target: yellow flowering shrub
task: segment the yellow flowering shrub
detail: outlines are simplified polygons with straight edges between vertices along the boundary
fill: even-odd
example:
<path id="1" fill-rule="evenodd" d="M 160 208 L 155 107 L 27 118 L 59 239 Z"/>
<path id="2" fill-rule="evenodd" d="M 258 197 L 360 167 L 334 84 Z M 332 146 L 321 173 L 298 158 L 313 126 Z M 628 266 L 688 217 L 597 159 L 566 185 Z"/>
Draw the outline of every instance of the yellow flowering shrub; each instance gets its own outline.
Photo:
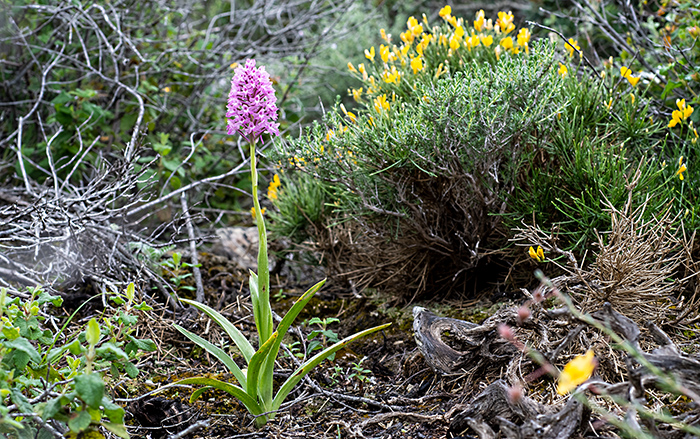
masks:
<path id="1" fill-rule="evenodd" d="M 369 63 L 365 65 L 360 68 L 348 63 L 348 70 L 364 83 L 365 87 L 348 91 L 358 103 L 364 99 L 372 103 L 377 96 L 392 94 L 403 99 L 417 98 L 413 92 L 416 83 L 424 78 L 436 78 L 469 69 L 473 62 L 484 62 L 495 63 L 505 52 L 511 55 L 528 54 L 530 49 L 531 31 L 524 27 L 515 33 L 514 17 L 511 12 L 499 12 L 496 21 L 486 18 L 483 10 L 477 12 L 475 18 L 471 23 L 460 17 L 453 16 L 449 5 L 440 10 L 441 22 L 433 24 L 430 28 L 426 16 L 420 24 L 414 16 L 407 19 L 406 30 L 399 35 L 398 41 L 392 41 L 391 35 L 387 35 L 384 29 L 380 30 L 381 39 L 387 44 L 379 44 L 379 58 L 375 57 L 376 50 L 373 46 L 363 51 Z"/>

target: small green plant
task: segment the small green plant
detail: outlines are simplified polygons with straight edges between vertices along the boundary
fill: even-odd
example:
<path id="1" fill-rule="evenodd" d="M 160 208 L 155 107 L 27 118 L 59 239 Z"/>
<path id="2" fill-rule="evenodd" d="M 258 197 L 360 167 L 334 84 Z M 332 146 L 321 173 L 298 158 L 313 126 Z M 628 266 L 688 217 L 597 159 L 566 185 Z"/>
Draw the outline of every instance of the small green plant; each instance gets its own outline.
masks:
<path id="1" fill-rule="evenodd" d="M 185 291 L 195 291 L 196 287 L 189 285 L 185 285 L 184 280 L 192 276 L 192 272 L 188 269 L 194 268 L 194 265 L 182 261 L 182 255 L 177 252 L 173 252 L 171 259 L 166 260 L 160 264 L 169 271 L 170 279 L 169 279 L 173 286 L 176 292 L 184 290 Z"/>
<path id="2" fill-rule="evenodd" d="M 249 142 L 250 150 L 252 190 L 255 218 L 259 236 L 258 263 L 258 273 L 250 272 L 249 286 L 258 338 L 258 350 L 254 349 L 250 341 L 229 321 L 215 310 L 203 304 L 185 299 L 180 300 L 204 312 L 223 328 L 242 353 L 247 366 L 244 371 L 220 348 L 178 325 L 175 326 L 180 332 L 213 355 L 225 365 L 238 381 L 237 385 L 212 378 L 200 377 L 188 378 L 173 384 L 196 384 L 206 386 L 195 391 L 191 396 L 190 401 L 198 399 L 209 387 L 225 391 L 237 398 L 255 418 L 255 425 L 260 427 L 273 418 L 282 403 L 302 378 L 325 359 L 355 340 L 385 328 L 388 324 L 365 330 L 345 338 L 328 347 L 307 360 L 273 393 L 273 374 L 275 364 L 283 338 L 298 315 L 313 296 L 325 284 L 324 280 L 314 285 L 295 302 L 273 331 L 273 317 L 270 302 L 269 269 L 266 227 L 258 196 L 258 175 L 256 167 L 256 142 L 263 133 L 278 135 L 278 125 L 272 122 L 277 119 L 276 99 L 268 73 L 262 68 L 255 68 L 255 60 L 248 60 L 244 66 L 236 69 L 229 98 L 227 129 L 229 134 L 239 133 Z"/>
<path id="3" fill-rule="evenodd" d="M 307 353 L 312 353 L 313 351 L 322 349 L 326 346 L 328 342 L 334 343 L 338 342 L 339 338 L 338 334 L 335 331 L 328 329 L 328 325 L 339 322 L 339 319 L 331 317 L 322 319 L 318 317 L 313 317 L 308 322 L 309 325 L 319 325 L 320 329 L 313 330 L 308 334 L 307 339 L 309 342 L 307 346 Z M 330 361 L 334 360 L 335 354 L 327 356 Z"/>
<path id="4" fill-rule="evenodd" d="M 94 318 L 89 321 L 85 330 L 67 339 L 64 332 L 71 319 L 56 333 L 44 328 L 46 316 L 42 310 L 50 304 L 59 307 L 63 300 L 38 289 L 30 289 L 30 298 L 25 300 L 18 298 L 8 299 L 6 289 L 0 289 L 0 413 L 0 433 L 21 439 L 35 437 L 40 434 L 51 434 L 57 438 L 69 431 L 75 434 L 86 433 L 102 426 L 119 437 L 128 438 L 124 423 L 124 410 L 112 401 L 106 390 L 102 370 L 108 370 L 114 380 L 124 371 L 133 378 L 139 373 L 134 361 L 141 351 L 152 351 L 157 348 L 151 340 L 138 339 L 132 336 L 137 319 L 132 310 L 148 310 L 147 305 L 134 303 L 135 287 L 132 282 L 124 294 L 114 293 L 113 298 L 120 306 L 115 315 L 103 317 L 101 324 Z"/>
<path id="5" fill-rule="evenodd" d="M 361 383 L 369 382 L 370 378 L 366 375 L 369 375 L 373 372 L 369 369 L 365 369 L 362 364 L 366 357 L 364 357 L 359 361 L 352 364 L 351 372 L 348 377 L 350 379 L 357 379 Z"/>

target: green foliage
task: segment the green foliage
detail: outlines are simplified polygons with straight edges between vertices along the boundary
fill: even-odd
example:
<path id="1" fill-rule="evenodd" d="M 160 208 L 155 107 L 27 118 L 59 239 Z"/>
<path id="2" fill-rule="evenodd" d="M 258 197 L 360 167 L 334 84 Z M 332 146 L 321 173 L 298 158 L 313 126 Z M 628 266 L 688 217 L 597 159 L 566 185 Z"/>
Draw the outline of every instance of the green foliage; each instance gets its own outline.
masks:
<path id="1" fill-rule="evenodd" d="M 293 173 L 289 176 L 283 175 L 285 184 L 279 191 L 284 193 L 273 201 L 277 209 L 269 213 L 271 220 L 270 230 L 274 236 L 289 238 L 296 242 L 301 242 L 314 233 L 313 229 L 323 227 L 323 222 L 331 210 L 328 205 L 331 196 L 327 193 L 328 189 L 324 183 L 315 179 L 311 175 L 304 173 Z"/>
<path id="2" fill-rule="evenodd" d="M 320 350 L 327 345 L 328 342 L 333 343 L 337 343 L 339 340 L 338 334 L 334 331 L 328 328 L 329 325 L 335 323 L 339 323 L 339 319 L 330 317 L 326 318 L 313 317 L 308 321 L 308 325 L 318 325 L 321 329 L 316 329 L 310 332 L 307 336 L 308 345 L 307 346 L 307 353 L 311 353 L 316 350 Z M 327 356 L 330 361 L 334 360 L 335 354 Z"/>
<path id="3" fill-rule="evenodd" d="M 86 432 L 101 426 L 120 437 L 129 438 L 124 425 L 124 410 L 112 401 L 105 387 L 105 378 L 96 370 L 108 369 L 112 379 L 118 379 L 124 372 L 133 379 L 139 372 L 134 363 L 141 351 L 153 351 L 157 348 L 151 340 L 138 339 L 133 336 L 137 319 L 132 311 L 149 309 L 147 305 L 135 302 L 135 286 L 131 283 L 124 294 L 114 293 L 111 299 L 121 306 L 114 315 L 103 317 L 101 324 L 94 318 L 89 321 L 85 330 L 73 337 L 66 337 L 64 331 L 69 322 L 56 334 L 43 326 L 47 318 L 42 310 L 50 304 L 59 307 L 63 300 L 38 289 L 30 289 L 31 298 L 25 300 L 7 298 L 5 289 L 0 289 L 0 353 L 2 357 L 0 364 L 0 432 L 19 438 L 35 437 L 38 431 L 49 432 L 47 422 L 52 420 L 74 433 Z M 18 422 L 17 413 L 38 413 L 39 417 Z"/>
<path id="4" fill-rule="evenodd" d="M 161 266 L 167 271 L 170 283 L 171 283 L 176 293 L 180 291 L 196 291 L 195 287 L 191 285 L 187 285 L 184 283 L 185 279 L 190 278 L 193 274 L 188 270 L 196 266 L 182 261 L 182 255 L 177 252 L 173 252 L 171 258 L 161 262 Z M 202 266 L 199 263 L 197 267 Z"/>

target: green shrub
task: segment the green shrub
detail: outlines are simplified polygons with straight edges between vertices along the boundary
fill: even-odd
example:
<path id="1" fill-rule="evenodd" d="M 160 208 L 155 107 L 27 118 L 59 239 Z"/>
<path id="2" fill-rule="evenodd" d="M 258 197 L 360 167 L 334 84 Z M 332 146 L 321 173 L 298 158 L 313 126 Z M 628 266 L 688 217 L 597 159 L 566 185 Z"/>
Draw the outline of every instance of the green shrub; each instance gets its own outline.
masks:
<path id="1" fill-rule="evenodd" d="M 447 278 L 442 287 L 464 286 L 465 276 L 453 278 L 454 274 L 475 267 L 482 255 L 480 248 L 503 244 L 497 229 L 519 175 L 520 164 L 548 134 L 556 114 L 568 104 L 562 92 L 562 79 L 557 73 L 553 46 L 543 43 L 530 48 L 526 38 L 520 38 L 520 45 L 495 31 L 499 24 L 483 25 L 481 34 L 464 32 L 463 21 L 444 14 L 446 24 L 421 34 L 422 26 L 411 18 L 401 47 L 369 49 L 365 56 L 376 59 L 368 66 L 350 66 L 364 82 L 362 94 L 355 90 L 361 106 L 356 115 L 340 104 L 305 136 L 278 146 L 277 161 L 304 171 L 327 186 L 323 193 L 331 199 L 324 223 L 331 226 L 329 236 L 321 229 L 313 237 L 317 242 L 344 247 L 331 252 L 337 260 L 328 263 L 359 274 L 363 281 L 376 283 L 390 278 L 395 286 L 410 285 L 413 289 L 438 284 L 437 279 Z M 285 175 L 277 206 L 302 205 L 299 195 L 284 188 L 297 185 L 301 177 Z M 511 16 L 504 14 L 504 25 L 515 39 Z M 479 45 L 466 42 L 471 36 Z M 281 213 L 283 220 L 296 222 Z M 491 46 L 482 44 L 488 36 Z"/>
<path id="2" fill-rule="evenodd" d="M 120 437 L 128 438 L 124 423 L 124 410 L 112 401 L 105 388 L 106 379 L 101 371 L 106 369 L 113 380 L 125 373 L 133 379 L 140 372 L 134 364 L 141 351 L 152 351 L 157 348 L 151 340 L 137 339 L 134 335 L 137 319 L 134 310 L 147 310 L 149 306 L 134 302 L 135 288 L 131 283 L 124 294 L 113 293 L 111 300 L 121 306 L 113 315 L 104 317 L 101 324 L 94 318 L 90 320 L 85 331 L 70 337 L 65 336 L 66 325 L 55 333 L 46 327 L 47 316 L 42 310 L 49 304 L 60 307 L 62 299 L 38 289 L 30 290 L 30 297 L 24 301 L 18 297 L 10 299 L 6 296 L 7 289 L 0 289 L 0 422 L 0 432 L 12 438 L 33 438 L 40 434 L 61 437 L 69 431 L 75 434 L 93 430 L 100 426 Z"/>

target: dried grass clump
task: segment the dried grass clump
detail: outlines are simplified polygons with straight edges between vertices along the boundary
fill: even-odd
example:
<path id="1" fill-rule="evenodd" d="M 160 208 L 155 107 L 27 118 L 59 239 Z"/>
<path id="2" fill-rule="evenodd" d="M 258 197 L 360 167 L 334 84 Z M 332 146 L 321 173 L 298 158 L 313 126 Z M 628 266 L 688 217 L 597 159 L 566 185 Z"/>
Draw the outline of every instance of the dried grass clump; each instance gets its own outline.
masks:
<path id="1" fill-rule="evenodd" d="M 660 321 L 664 319 L 673 303 L 673 295 L 680 292 L 685 282 L 675 279 L 682 264 L 688 264 L 689 245 L 685 240 L 678 237 L 678 229 L 673 229 L 672 224 L 678 219 L 671 216 L 670 209 L 659 217 L 653 216 L 648 220 L 644 220 L 646 203 L 631 212 L 629 202 L 622 212 L 610 205 L 608 210 L 611 216 L 611 231 L 606 234 L 598 234 L 598 246 L 600 250 L 586 277 L 591 281 L 585 282 L 586 288 L 572 293 L 585 311 L 598 309 L 606 302 L 610 302 L 617 311 L 637 321 L 649 320 Z"/>

